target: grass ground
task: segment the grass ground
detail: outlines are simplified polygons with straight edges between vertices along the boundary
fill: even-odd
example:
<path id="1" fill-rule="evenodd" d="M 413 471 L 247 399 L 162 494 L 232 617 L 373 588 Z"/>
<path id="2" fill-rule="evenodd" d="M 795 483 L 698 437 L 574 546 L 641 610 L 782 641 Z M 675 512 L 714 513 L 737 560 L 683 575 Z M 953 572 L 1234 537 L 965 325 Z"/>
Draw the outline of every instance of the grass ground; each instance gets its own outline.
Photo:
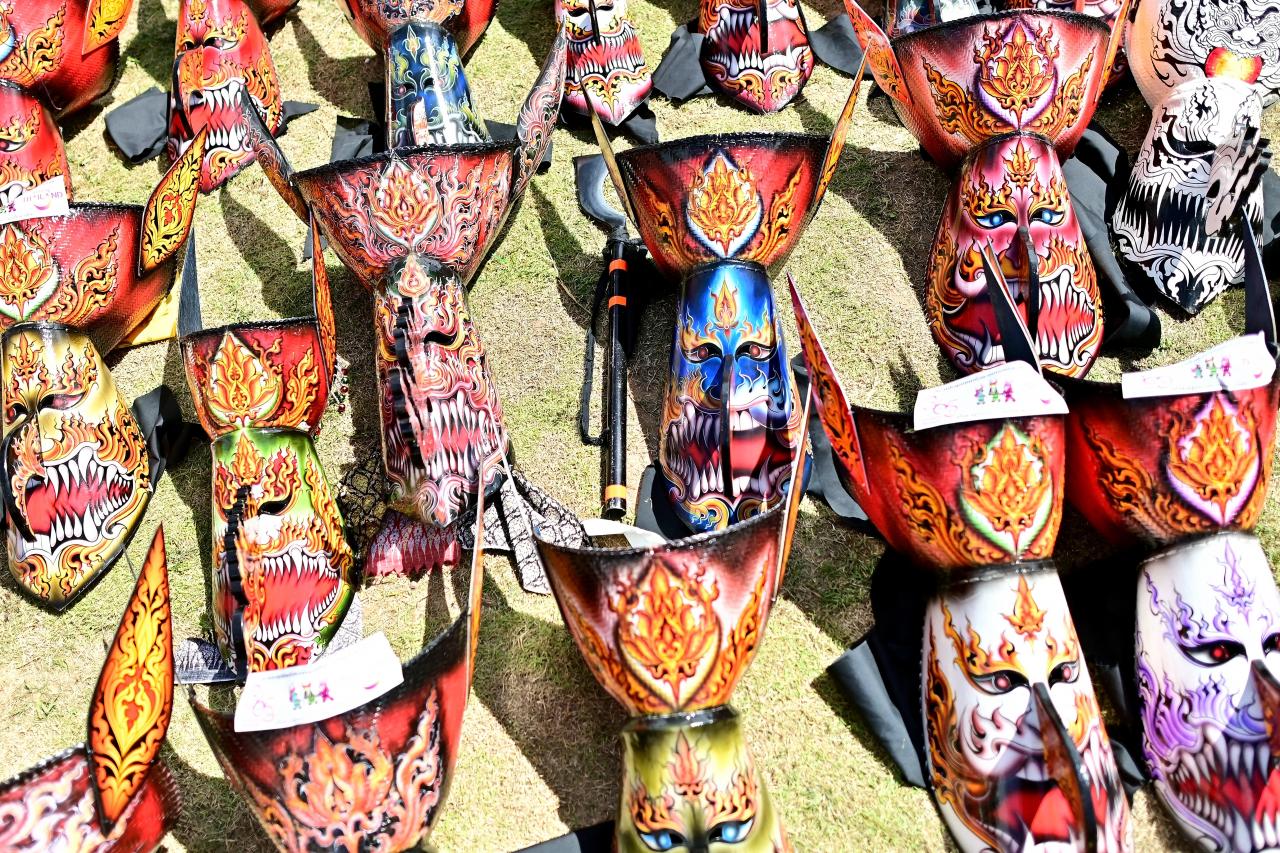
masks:
<path id="1" fill-rule="evenodd" d="M 735 695 L 755 753 L 799 850 L 941 850 L 949 842 L 926 793 L 902 786 L 858 719 L 825 675 L 825 667 L 870 625 L 869 578 L 883 546 L 842 526 L 824 508 L 805 501 L 787 579 L 761 652 Z M 490 560 L 475 686 L 450 799 L 432 842 L 440 850 L 508 851 L 610 816 L 616 808 L 622 712 L 589 677 L 551 599 L 523 594 L 505 562 Z M 920 301 L 925 260 L 947 184 L 880 102 L 868 110 L 864 98 L 827 202 L 788 264 L 810 302 L 811 313 L 854 397 L 864 404 L 909 406 L 917 389 L 951 378 L 924 324 Z M 598 456 L 578 442 L 575 425 L 582 336 L 602 238 L 576 209 L 570 157 L 595 149 L 586 134 L 556 131 L 554 169 L 536 180 L 474 287 L 470 301 L 491 357 L 520 464 L 534 480 L 584 515 L 596 510 Z M 0 777 L 85 737 L 85 710 L 103 657 L 154 525 L 166 525 L 177 637 L 205 633 L 209 538 L 209 453 L 200 447 L 159 488 L 128 559 L 67 613 L 53 617 L 26 604 L 4 572 L 0 594 Z M 307 310 L 310 286 L 300 258 L 304 230 L 254 167 L 200 203 L 197 219 L 206 323 L 288 316 Z M 366 83 L 382 71 L 331 1 L 306 0 L 270 42 L 287 98 L 320 103 L 320 110 L 295 122 L 281 143 L 296 167 L 327 161 L 335 115 L 368 115 Z M 164 757 L 179 777 L 187 806 L 170 846 L 195 851 L 266 849 L 265 839 L 223 779 L 184 699 L 179 698 Z M 502 0 L 496 20 L 468 62 L 468 76 L 483 115 L 511 122 L 552 37 L 550 0 Z M 341 357 L 350 367 L 351 403 L 344 415 L 330 408 L 318 444 L 330 477 L 335 482 L 353 464 L 354 448 L 376 444 L 369 299 L 331 256 Z M 829 132 L 851 82 L 820 67 L 796 104 L 776 116 L 754 117 L 711 98 L 676 108 L 659 98 L 654 104 L 664 138 L 743 128 Z M 657 449 L 656 419 L 668 352 L 674 299 L 665 291 L 648 310 L 631 384 L 631 485 Z M 101 112 L 73 127 L 68 146 L 79 199 L 141 202 L 160 174 L 157 164 L 129 167 L 107 146 Z M 452 577 L 383 583 L 364 592 L 367 630 L 384 630 L 405 657 L 423 644 L 425 612 L 438 616 L 456 594 Z M 116 101 L 169 82 L 177 0 L 141 0 L 124 38 L 125 58 Z M 1165 344 L 1141 364 L 1172 362 L 1242 329 L 1242 294 L 1233 291 L 1188 323 L 1165 315 Z M 128 351 L 113 368 L 116 380 L 129 398 L 167 381 L 192 414 L 175 343 Z M 650 61 L 659 60 L 673 26 L 694 16 L 697 0 L 631 1 Z M 1149 117 L 1132 88 L 1102 110 L 1103 123 L 1132 149 L 1141 141 Z M 1135 810 L 1141 849 L 1169 849 L 1181 843 L 1151 797 L 1140 793 Z M 1066 568 L 1100 545 L 1078 520 L 1069 519 L 1060 542 Z M 1270 553 L 1277 551 L 1275 500 L 1270 502 L 1260 533 Z M 829 0 L 805 7 L 810 21 L 826 20 L 837 8 Z M 1114 378 L 1122 362 L 1104 357 L 1095 374 Z"/>

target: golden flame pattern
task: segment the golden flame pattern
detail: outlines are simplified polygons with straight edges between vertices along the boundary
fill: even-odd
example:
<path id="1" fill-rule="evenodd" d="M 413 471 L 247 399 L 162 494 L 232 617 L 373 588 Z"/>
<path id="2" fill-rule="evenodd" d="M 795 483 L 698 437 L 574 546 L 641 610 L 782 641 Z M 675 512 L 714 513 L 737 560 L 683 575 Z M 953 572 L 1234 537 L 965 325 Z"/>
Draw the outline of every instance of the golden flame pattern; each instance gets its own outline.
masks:
<path id="1" fill-rule="evenodd" d="M 720 596 L 716 582 L 705 580 L 700 569 L 686 570 L 658 559 L 639 581 L 625 580 L 611 598 L 610 605 L 618 617 L 617 641 L 625 662 L 632 673 L 675 708 L 680 708 L 695 695 L 711 670 L 720 647 L 720 623 L 712 603 Z"/>
<path id="2" fill-rule="evenodd" d="M 86 21 L 86 31 L 82 51 L 86 55 L 114 39 L 124 30 L 134 0 L 90 0 Z"/>
<path id="3" fill-rule="evenodd" d="M 984 46 L 975 50 L 975 59 L 982 65 L 977 82 L 982 90 L 992 97 L 1005 113 L 1013 115 L 1017 124 L 1021 126 L 1024 115 L 1038 104 L 1050 90 L 1055 80 L 1053 61 L 1058 57 L 1060 49 L 1054 37 L 1052 24 L 1037 26 L 1034 35 L 1028 33 L 1026 26 L 1021 21 L 1015 21 L 1010 32 L 1002 34 L 985 28 L 983 35 Z"/>
<path id="4" fill-rule="evenodd" d="M 317 728 L 312 751 L 305 755 L 292 750 L 277 763 L 278 793 L 264 791 L 251 782 L 244 785 L 263 827 L 281 851 L 299 853 L 319 849 L 360 853 L 367 850 L 407 850 L 421 842 L 441 801 L 445 772 L 441 751 L 440 699 L 433 687 L 403 752 L 392 756 L 384 746 L 376 727 L 361 730 L 347 723 L 343 737 L 333 742 Z M 242 778 L 219 751 L 218 757 L 230 779 Z"/>
<path id="5" fill-rule="evenodd" d="M 1242 489 L 1252 487 L 1259 464 L 1258 444 L 1255 435 L 1257 425 L 1251 409 L 1241 405 L 1234 414 L 1228 411 L 1222 395 L 1215 393 L 1202 419 L 1179 414 L 1173 421 L 1168 432 L 1168 472 L 1171 477 L 1185 485 L 1198 500 L 1217 509 L 1217 520 L 1224 523 L 1232 517 L 1231 506 L 1240 496 Z"/>
<path id="6" fill-rule="evenodd" d="M 961 480 L 960 498 L 965 509 L 978 532 L 1017 559 L 1031 543 L 1023 541 L 1026 535 L 1035 536 L 1043 529 L 1053 498 L 1053 483 L 1043 442 L 1038 436 L 1027 436 L 1006 422 L 995 437 L 985 446 L 978 442 L 972 443 L 962 463 L 966 475 Z"/>
<path id="7" fill-rule="evenodd" d="M 109 829 L 123 813 L 146 779 L 148 770 L 158 754 L 172 714 L 174 667 L 172 649 L 172 626 L 163 529 L 159 529 L 152 542 L 133 593 L 109 651 L 96 688 L 89 716 L 89 752 L 104 825 Z"/>
<path id="8" fill-rule="evenodd" d="M 32 89 L 39 80 L 57 67 L 61 60 L 64 46 L 67 6 L 64 1 L 44 25 L 33 29 L 22 37 L 0 64 L 0 79 L 10 80 L 23 88 Z M 10 19 L 14 9 L 13 2 L 0 2 L 0 31 L 7 31 L 16 37 L 16 30 Z"/>
<path id="9" fill-rule="evenodd" d="M 173 162 L 149 197 L 144 209 L 140 242 L 139 264 L 143 273 L 152 271 L 174 255 L 184 245 L 191 228 L 199 189 L 201 165 L 204 158 L 208 129 L 202 129 L 185 152 Z"/>
<path id="10" fill-rule="evenodd" d="M 755 179 L 748 167 L 735 167 L 724 152 L 719 152 L 702 172 L 694 176 L 687 203 L 687 216 L 692 229 L 705 240 L 710 248 L 722 257 L 731 256 L 754 236 L 763 212 L 763 202 L 756 188 Z"/>
<path id="11" fill-rule="evenodd" d="M 226 331 L 210 362 L 206 382 L 201 399 L 214 421 L 215 430 L 227 426 L 278 426 L 307 428 L 306 418 L 310 413 L 319 390 L 320 381 L 312 348 L 307 348 L 293 369 L 288 369 L 275 363 L 280 356 L 285 339 L 276 337 L 270 348 L 258 354 L 232 331 Z"/>
<path id="12" fill-rule="evenodd" d="M 8 223 L 0 233 L 0 300 L 12 307 L 12 317 L 23 318 L 29 316 L 29 306 L 39 295 L 56 285 L 56 272 L 47 243 L 35 231 L 24 231 L 18 224 Z"/>
<path id="13" fill-rule="evenodd" d="M 1018 575 L 1018 585 L 1013 612 L 1004 616 L 1011 626 L 1026 639 L 1031 640 L 1042 631 L 1046 611 L 1039 607 L 1035 601 L 1025 575 Z"/>

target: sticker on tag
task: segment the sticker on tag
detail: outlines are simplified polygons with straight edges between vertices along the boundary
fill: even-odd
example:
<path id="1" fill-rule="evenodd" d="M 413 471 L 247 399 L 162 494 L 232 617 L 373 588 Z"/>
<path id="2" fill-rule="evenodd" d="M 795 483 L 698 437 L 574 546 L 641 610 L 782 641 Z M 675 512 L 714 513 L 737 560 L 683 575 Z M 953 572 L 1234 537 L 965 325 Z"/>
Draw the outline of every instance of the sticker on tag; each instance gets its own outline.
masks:
<path id="1" fill-rule="evenodd" d="M 59 175 L 24 192 L 0 210 L 0 224 L 26 219 L 69 214 L 69 200 L 67 195 L 64 176 Z"/>
<path id="2" fill-rule="evenodd" d="M 1262 331 L 1251 335 L 1238 336 L 1176 364 L 1122 375 L 1121 384 L 1124 399 L 1213 392 L 1223 390 L 1245 390 L 1268 385 L 1274 374 L 1277 364 L 1268 349 Z"/>
<path id="3" fill-rule="evenodd" d="M 310 664 L 249 674 L 236 709 L 233 728 L 238 732 L 279 729 L 323 720 L 359 707 L 386 693 L 403 682 L 402 664 L 384 634 L 376 633 Z"/>
<path id="4" fill-rule="evenodd" d="M 583 528 L 595 547 L 630 548 L 656 547 L 666 544 L 667 540 L 658 534 L 633 526 L 605 519 L 590 518 L 582 521 Z"/>
<path id="5" fill-rule="evenodd" d="M 923 430 L 947 424 L 994 419 L 1067 413 L 1066 401 L 1032 366 L 1020 360 L 990 368 L 944 385 L 918 392 L 914 412 L 914 428 Z"/>

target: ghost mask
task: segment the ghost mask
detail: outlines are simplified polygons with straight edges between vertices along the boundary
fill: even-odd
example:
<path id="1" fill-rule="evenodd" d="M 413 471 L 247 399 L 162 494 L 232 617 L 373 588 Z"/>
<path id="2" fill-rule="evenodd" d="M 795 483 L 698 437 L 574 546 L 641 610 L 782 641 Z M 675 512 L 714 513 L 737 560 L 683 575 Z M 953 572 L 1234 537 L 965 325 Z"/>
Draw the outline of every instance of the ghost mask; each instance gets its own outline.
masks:
<path id="1" fill-rule="evenodd" d="M 565 104 L 580 115 L 587 113 L 589 96 L 601 120 L 613 126 L 622 122 L 648 97 L 651 87 L 650 71 L 645 61 L 636 27 L 627 13 L 627 0 L 607 0 L 597 3 L 592 0 L 557 0 L 557 20 L 564 29 L 568 43 L 568 61 Z"/>

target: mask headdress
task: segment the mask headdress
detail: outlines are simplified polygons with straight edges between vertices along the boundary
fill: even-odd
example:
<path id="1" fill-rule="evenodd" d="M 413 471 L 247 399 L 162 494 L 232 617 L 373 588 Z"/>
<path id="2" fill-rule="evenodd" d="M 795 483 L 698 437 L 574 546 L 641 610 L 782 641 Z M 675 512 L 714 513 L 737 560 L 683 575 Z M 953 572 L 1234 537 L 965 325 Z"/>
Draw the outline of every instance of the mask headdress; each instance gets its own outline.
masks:
<path id="1" fill-rule="evenodd" d="M 466 287 L 497 238 L 506 219 L 545 155 L 563 92 L 566 46 L 560 35 L 520 113 L 514 141 L 395 147 L 385 153 L 294 173 L 248 101 L 242 101 L 254 142 L 273 184 L 300 217 L 310 210 L 321 233 L 359 280 L 375 293 L 376 359 L 381 388 L 384 463 L 392 488 L 392 507 L 426 525 L 449 528 L 472 507 L 480 490 L 494 491 L 500 485 L 497 467 L 481 480 L 481 460 L 508 447 L 496 390 L 490 378 L 483 345 L 467 310 Z M 463 121 L 462 112 L 447 112 L 447 122 Z"/>
<path id="2" fill-rule="evenodd" d="M 833 175 L 857 96 L 856 83 L 830 139 L 797 133 L 748 133 L 695 137 L 628 150 L 614 157 L 602 132 L 596 133 L 609 164 L 616 161 L 615 183 L 659 271 L 681 281 L 667 393 L 662 415 L 659 466 L 677 516 L 690 530 L 720 529 L 753 515 L 780 499 L 798 453 L 794 440 L 798 427 L 795 393 L 767 270 L 781 267 L 815 213 Z"/>
<path id="3" fill-rule="evenodd" d="M 215 634 L 226 662 L 240 674 L 305 664 L 324 651 L 340 627 L 353 598 L 356 581 L 353 556 L 344 536 L 343 520 L 313 444 L 331 388 L 336 354 L 334 320 L 322 245 L 313 224 L 312 278 L 315 310 L 313 316 L 204 328 L 200 322 L 194 240 L 190 242 L 183 277 L 181 345 L 189 385 L 201 423 L 212 442 L 212 599 Z"/>
<path id="4" fill-rule="evenodd" d="M 0 807 L 7 817 L 0 829 L 0 846 L 7 850 L 46 849 L 150 851 L 157 848 L 177 819 L 181 805 L 176 783 L 158 757 L 172 713 L 174 667 L 169 592 L 163 530 L 157 530 L 101 671 L 88 714 L 88 743 L 69 749 L 0 784 Z"/>
<path id="5" fill-rule="evenodd" d="M 756 516 L 727 528 L 667 543 L 618 548 L 553 541 L 549 530 L 537 530 L 538 548 L 564 620 L 595 678 L 631 717 L 622 734 L 624 747 L 622 803 L 616 826 L 617 849 L 663 849 L 655 839 L 672 841 L 668 848 L 704 849 L 713 841 L 754 845 L 749 848 L 788 849 L 783 825 L 743 740 L 737 712 L 728 705 L 733 691 L 758 649 L 783 576 L 801 490 L 795 481 L 789 493 Z M 716 808 L 733 791 L 735 808 Z M 807 418 L 800 423 L 799 442 L 806 440 Z M 577 531 L 576 542 L 586 540 L 585 532 Z"/>
<path id="6" fill-rule="evenodd" d="M 1062 406 L 1051 406 L 1055 391 L 1036 374 L 1010 370 L 965 379 L 917 402 L 917 418 L 940 407 L 973 406 L 962 418 L 914 429 L 912 416 L 850 405 L 794 284 L 792 297 L 815 400 L 842 481 L 893 549 L 940 576 L 939 588 L 926 605 L 921 680 L 929 783 L 950 831 L 963 850 L 1023 849 L 1050 842 L 1069 842 L 1086 849 L 1123 850 L 1131 845 L 1128 807 L 1074 627 L 1051 556 L 1061 520 L 1066 450 Z M 1000 333 L 1023 364 L 1036 364 L 1036 353 L 990 246 L 983 246 L 980 256 Z"/>
<path id="7" fill-rule="evenodd" d="M 1117 205 L 1111 224 L 1120 255 L 1146 276 L 1163 295 L 1189 314 L 1197 313 L 1227 287 L 1243 282 L 1247 230 L 1261 234 L 1263 211 L 1261 180 L 1272 158 L 1267 139 L 1260 138 L 1261 112 L 1280 97 L 1280 9 L 1255 0 L 1227 3 L 1220 0 L 1197 0 L 1183 4 L 1151 0 L 1139 4 L 1127 40 L 1127 53 L 1135 81 L 1153 111 L 1152 124 L 1130 172 L 1129 185 Z"/>
<path id="8" fill-rule="evenodd" d="M 1114 59 L 1122 28 L 1111 29 L 1100 20 L 1071 12 L 1020 9 L 954 18 L 936 12 L 895 18 L 888 35 L 852 0 L 845 4 L 878 83 L 892 97 L 896 111 L 940 169 L 958 171 L 947 199 L 927 267 L 925 309 L 935 338 L 956 368 L 967 374 L 1006 360 L 986 290 L 980 248 L 991 243 L 1011 292 L 1035 338 L 1043 368 L 1064 375 L 1085 375 L 1098 354 L 1103 334 L 1102 300 L 1094 268 L 1072 206 L 1060 162 L 1071 154 L 1091 117 Z"/>
<path id="9" fill-rule="evenodd" d="M 1268 794 L 1278 783 L 1272 723 L 1280 709 L 1277 694 L 1264 682 L 1280 669 L 1280 598 L 1268 560 L 1253 531 L 1261 515 L 1271 474 L 1280 379 L 1275 374 L 1276 328 L 1257 244 L 1245 229 L 1246 335 L 1176 365 L 1124 376 L 1123 384 L 1070 380 L 1063 385 L 1070 407 L 1066 435 L 1073 471 L 1067 487 L 1067 499 L 1106 537 L 1117 544 L 1143 546 L 1152 552 L 1139 567 L 1137 586 L 1136 670 L 1145 755 L 1159 794 L 1185 832 L 1221 849 L 1261 850 L 1272 820 Z"/>
<path id="10" fill-rule="evenodd" d="M 145 320 L 173 285 L 177 254 L 186 240 L 194 212 L 203 136 L 166 172 L 144 206 L 74 203 L 67 214 L 20 220 L 0 225 L 0 248 L 8 273 L 0 284 L 0 376 L 3 404 L 0 486 L 7 521 L 10 569 L 25 593 L 54 608 L 63 609 L 115 562 L 136 530 L 162 468 L 150 455 L 140 424 L 118 393 L 103 357 Z"/>
<path id="11" fill-rule="evenodd" d="M 483 576 L 483 550 L 473 551 L 469 592 L 461 615 L 403 666 L 403 682 L 370 702 L 322 721 L 279 729 L 237 732 L 233 716 L 205 706 L 189 693 L 192 709 L 226 776 L 277 848 L 283 851 L 318 849 L 373 849 L 391 851 L 415 849 L 428 838 L 446 800 L 458 754 L 463 714 L 469 693 L 478 634 Z M 483 521 L 477 524 L 475 542 L 484 542 Z M 477 519 L 484 518 L 482 494 Z M 489 458 L 484 467 L 496 464 L 497 458 Z"/>

